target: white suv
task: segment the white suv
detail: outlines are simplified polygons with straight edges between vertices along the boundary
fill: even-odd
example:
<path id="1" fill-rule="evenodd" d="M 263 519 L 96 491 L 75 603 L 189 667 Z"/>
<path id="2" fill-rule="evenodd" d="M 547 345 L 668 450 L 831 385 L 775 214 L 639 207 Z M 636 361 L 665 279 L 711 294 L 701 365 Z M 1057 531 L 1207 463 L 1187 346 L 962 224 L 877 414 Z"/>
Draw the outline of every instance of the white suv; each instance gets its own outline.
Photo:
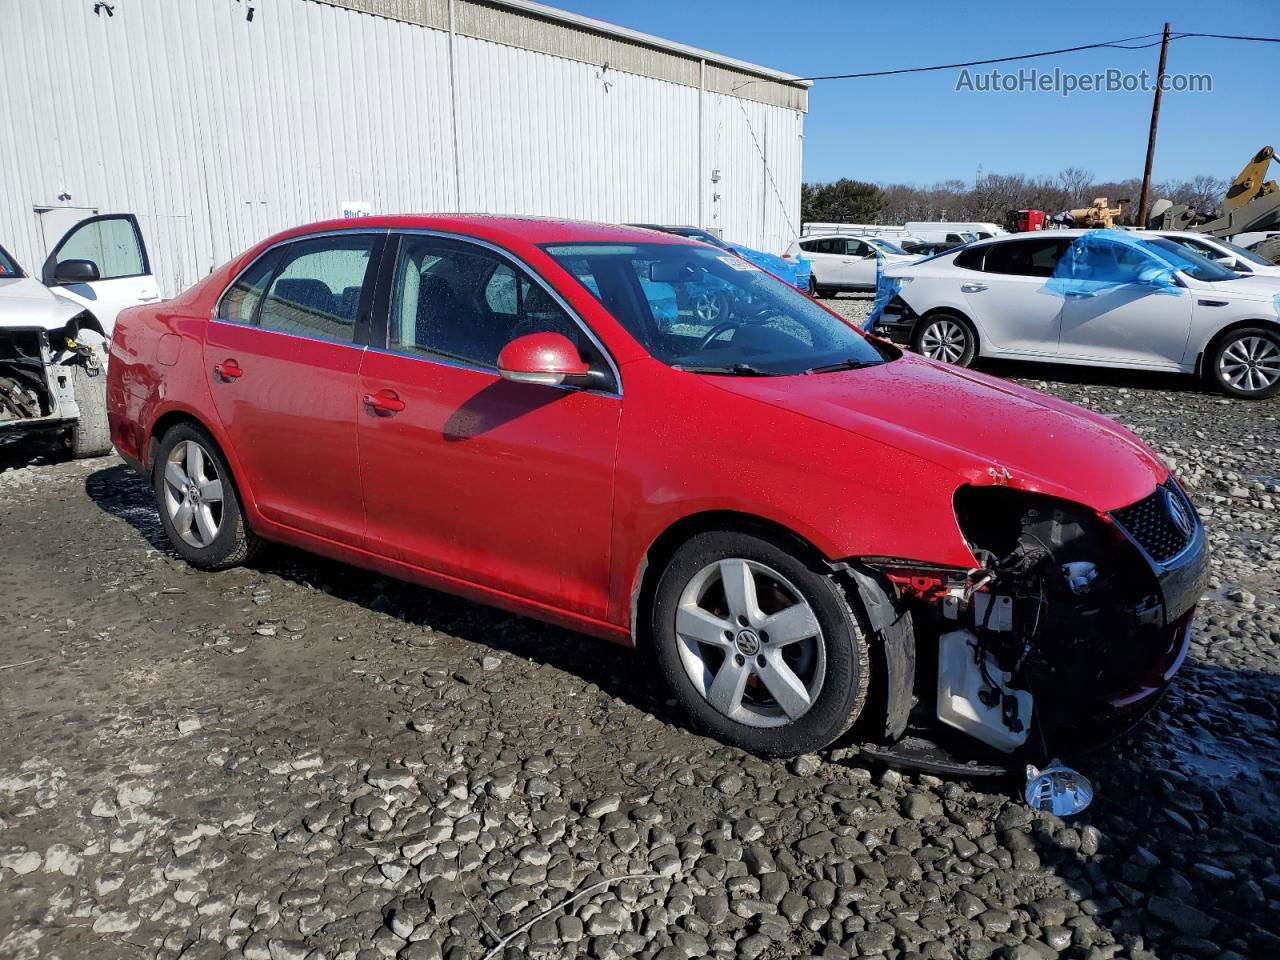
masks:
<path id="1" fill-rule="evenodd" d="M 1280 279 L 1240 275 L 1164 237 L 1104 230 L 1062 230 L 1019 234 L 981 242 L 908 265 L 886 267 L 869 328 L 932 358 L 966 366 L 979 357 L 999 357 L 1204 374 L 1232 395 L 1258 400 L 1280 393 Z"/>
<path id="2" fill-rule="evenodd" d="M 853 236 L 833 233 L 805 236 L 792 243 L 784 256 L 795 258 L 802 256 L 812 263 L 813 293 L 818 298 L 844 291 L 872 291 L 876 289 L 878 260 L 885 267 L 913 262 L 918 258 L 909 254 L 890 240 L 873 236 Z"/>
<path id="3" fill-rule="evenodd" d="M 41 278 L 28 277 L 16 260 L 0 247 L 0 438 L 49 431 L 62 432 L 74 457 L 98 456 L 111 451 L 106 405 L 105 374 L 107 343 L 120 310 L 161 298 L 136 218 L 128 213 L 89 217 L 77 224 L 57 243 L 40 270 Z"/>

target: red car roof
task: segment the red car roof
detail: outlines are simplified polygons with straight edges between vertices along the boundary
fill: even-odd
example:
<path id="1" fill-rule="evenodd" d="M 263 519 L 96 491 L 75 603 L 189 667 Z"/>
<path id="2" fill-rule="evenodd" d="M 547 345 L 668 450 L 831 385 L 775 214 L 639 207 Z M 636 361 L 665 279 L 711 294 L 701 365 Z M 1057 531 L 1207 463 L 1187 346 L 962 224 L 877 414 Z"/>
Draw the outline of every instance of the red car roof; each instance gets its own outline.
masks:
<path id="1" fill-rule="evenodd" d="M 349 229 L 424 229 L 452 232 L 489 240 L 500 244 L 527 243 L 538 245 L 550 243 L 656 243 L 689 244 L 695 242 L 686 238 L 653 230 L 619 225 L 561 219 L 480 214 L 391 214 L 366 217 L 329 220 L 294 228 L 273 237 L 272 241 L 315 232 Z"/>

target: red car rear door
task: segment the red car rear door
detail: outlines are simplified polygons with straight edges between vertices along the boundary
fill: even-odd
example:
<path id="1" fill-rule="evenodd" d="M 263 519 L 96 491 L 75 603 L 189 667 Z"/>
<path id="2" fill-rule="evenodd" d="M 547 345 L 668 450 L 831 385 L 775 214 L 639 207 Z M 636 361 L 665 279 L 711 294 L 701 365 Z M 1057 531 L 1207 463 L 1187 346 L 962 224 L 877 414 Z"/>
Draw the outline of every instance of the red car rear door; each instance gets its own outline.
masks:
<path id="1" fill-rule="evenodd" d="M 364 516 L 359 493 L 359 466 L 356 448 L 357 380 L 365 348 L 377 258 L 386 241 L 386 232 L 341 232 L 299 239 L 274 247 L 253 263 L 224 294 L 207 331 L 204 356 L 214 404 L 241 471 L 246 493 L 266 519 L 348 545 L 364 545 Z"/>
<path id="2" fill-rule="evenodd" d="M 602 621 L 607 613 L 615 456 L 621 408 L 617 375 L 603 351 L 554 294 L 513 260 L 487 245 L 429 235 L 406 234 L 391 243 L 377 318 L 387 323 L 386 350 L 370 348 L 361 372 L 358 431 L 369 549 L 428 570 Z M 506 382 L 497 374 L 496 357 L 503 346 L 516 336 L 549 331 L 569 335 L 589 362 L 608 372 L 608 386 L 597 391 Z"/>

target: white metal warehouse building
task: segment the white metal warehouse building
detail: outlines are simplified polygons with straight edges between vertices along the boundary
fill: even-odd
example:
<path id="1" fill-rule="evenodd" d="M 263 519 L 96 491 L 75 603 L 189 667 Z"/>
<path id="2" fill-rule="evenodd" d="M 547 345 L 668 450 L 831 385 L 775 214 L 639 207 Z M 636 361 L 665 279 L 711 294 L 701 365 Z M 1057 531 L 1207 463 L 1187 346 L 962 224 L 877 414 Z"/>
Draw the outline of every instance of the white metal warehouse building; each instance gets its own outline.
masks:
<path id="1" fill-rule="evenodd" d="M 745 245 L 779 253 L 798 234 L 803 126 L 808 84 L 784 73 L 521 0 L 9 0 L 0 2 L 0 243 L 33 272 L 68 225 L 95 211 L 137 213 L 164 293 L 169 297 L 256 241 L 279 229 L 354 212 L 472 211 L 704 226 Z"/>

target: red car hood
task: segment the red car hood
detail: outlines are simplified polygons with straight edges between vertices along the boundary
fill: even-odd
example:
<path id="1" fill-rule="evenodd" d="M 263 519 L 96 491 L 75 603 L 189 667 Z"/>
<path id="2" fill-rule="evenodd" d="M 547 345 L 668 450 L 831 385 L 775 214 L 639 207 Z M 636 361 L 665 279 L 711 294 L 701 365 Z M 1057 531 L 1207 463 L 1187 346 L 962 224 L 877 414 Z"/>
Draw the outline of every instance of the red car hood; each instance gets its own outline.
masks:
<path id="1" fill-rule="evenodd" d="M 710 377 L 721 389 L 829 424 L 906 451 L 954 472 L 961 482 L 985 485 L 1000 484 L 1068 499 L 1104 512 L 1127 506 L 1150 494 L 1169 475 L 1166 467 L 1136 435 L 1103 416 L 1014 384 L 909 355 L 879 366 L 820 375 L 773 378 Z"/>

